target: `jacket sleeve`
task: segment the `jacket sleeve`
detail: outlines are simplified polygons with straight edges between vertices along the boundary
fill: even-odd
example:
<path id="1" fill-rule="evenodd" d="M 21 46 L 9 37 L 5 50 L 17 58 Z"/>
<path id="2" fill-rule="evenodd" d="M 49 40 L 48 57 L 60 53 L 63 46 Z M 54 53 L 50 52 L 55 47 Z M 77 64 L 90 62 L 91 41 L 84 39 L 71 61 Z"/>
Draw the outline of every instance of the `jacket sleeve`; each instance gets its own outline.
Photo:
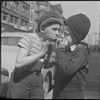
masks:
<path id="1" fill-rule="evenodd" d="M 60 68 L 64 73 L 65 74 L 69 76 L 70 75 L 75 73 L 78 69 L 87 64 L 88 60 L 88 56 L 84 54 L 84 49 L 80 48 L 78 48 L 74 51 L 70 53 L 72 54 L 70 55 L 66 52 L 64 48 L 58 48 L 56 51 L 56 58 L 57 56 L 56 60 L 58 65 L 59 68 L 60 66 Z"/>

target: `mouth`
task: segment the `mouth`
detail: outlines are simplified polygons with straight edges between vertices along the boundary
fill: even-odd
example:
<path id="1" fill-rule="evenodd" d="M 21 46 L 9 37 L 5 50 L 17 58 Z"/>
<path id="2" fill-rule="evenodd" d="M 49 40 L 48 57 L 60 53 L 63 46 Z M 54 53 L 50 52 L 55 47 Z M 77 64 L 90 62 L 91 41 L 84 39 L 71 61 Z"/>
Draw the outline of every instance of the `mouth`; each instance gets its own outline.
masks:
<path id="1" fill-rule="evenodd" d="M 52 39 L 49 41 L 53 42 L 56 42 L 57 39 Z"/>

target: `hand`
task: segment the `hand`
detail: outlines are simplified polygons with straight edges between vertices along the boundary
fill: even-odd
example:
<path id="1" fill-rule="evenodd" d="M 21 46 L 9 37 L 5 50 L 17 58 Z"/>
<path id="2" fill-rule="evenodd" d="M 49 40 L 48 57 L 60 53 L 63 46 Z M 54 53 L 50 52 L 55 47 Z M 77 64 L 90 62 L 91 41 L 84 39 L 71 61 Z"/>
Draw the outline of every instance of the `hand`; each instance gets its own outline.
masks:
<path id="1" fill-rule="evenodd" d="M 46 54 L 47 50 L 48 50 L 48 46 L 50 43 L 48 40 L 44 42 L 42 42 L 41 51 L 42 56 L 43 55 Z"/>
<path id="2" fill-rule="evenodd" d="M 65 39 L 59 39 L 59 42 L 58 47 L 61 48 L 66 48 L 64 47 L 68 46 L 68 40 L 64 38 Z"/>

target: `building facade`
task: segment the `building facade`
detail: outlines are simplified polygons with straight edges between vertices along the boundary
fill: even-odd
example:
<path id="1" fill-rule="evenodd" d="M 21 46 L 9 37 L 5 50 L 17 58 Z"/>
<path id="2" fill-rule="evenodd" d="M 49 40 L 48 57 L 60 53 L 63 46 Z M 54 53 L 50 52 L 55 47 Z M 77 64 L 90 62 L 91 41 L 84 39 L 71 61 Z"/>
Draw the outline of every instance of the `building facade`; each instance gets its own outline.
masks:
<path id="1" fill-rule="evenodd" d="M 2 1 L 1 6 L 2 6 L 1 9 L 1 30 L 4 31 L 12 32 L 16 31 L 27 32 L 35 32 L 39 31 L 37 29 L 38 22 L 40 18 L 43 14 L 44 12 L 49 11 L 55 11 L 59 14 L 57 15 L 62 15 L 63 12 L 60 4 L 56 5 L 51 5 L 50 1 Z"/>
<path id="2" fill-rule="evenodd" d="M 43 14 L 44 12 L 49 11 L 50 11 L 50 2 L 48 1 L 27 1 L 28 4 L 29 2 L 30 8 L 30 14 L 29 21 L 30 25 L 29 26 L 30 30 L 34 31 L 32 32 L 37 32 L 37 28 L 38 22 L 40 18 Z"/>
<path id="3" fill-rule="evenodd" d="M 37 32 L 38 31 L 37 28 L 38 22 L 40 18 L 43 14 L 44 12 L 49 11 L 53 11 L 57 12 L 58 16 L 59 14 L 61 18 L 62 16 L 63 18 L 62 13 L 63 13 L 62 8 L 60 4 L 56 5 L 51 5 L 50 1 L 27 1 L 27 2 L 30 6 L 30 22 L 29 20 L 30 24 L 30 29 L 34 30 L 33 31 L 33 32 Z"/>
<path id="4" fill-rule="evenodd" d="M 23 32 L 27 32 L 28 30 L 29 20 L 29 16 L 30 8 L 29 4 L 28 4 L 23 1 L 2 1 L 1 4 L 1 31 L 13 32 L 17 31 L 16 32 L 18 31 L 19 33 L 20 31 Z"/>

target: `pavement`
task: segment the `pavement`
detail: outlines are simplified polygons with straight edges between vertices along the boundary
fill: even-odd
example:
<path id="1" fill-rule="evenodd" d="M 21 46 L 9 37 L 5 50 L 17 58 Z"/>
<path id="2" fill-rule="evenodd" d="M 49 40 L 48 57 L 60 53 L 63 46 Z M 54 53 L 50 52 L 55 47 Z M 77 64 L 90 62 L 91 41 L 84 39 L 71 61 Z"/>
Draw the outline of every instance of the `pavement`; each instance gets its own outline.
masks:
<path id="1" fill-rule="evenodd" d="M 52 99 L 53 88 L 45 97 L 44 99 Z"/>
<path id="2" fill-rule="evenodd" d="M 85 99 L 99 99 L 100 100 L 100 96 L 98 92 L 88 91 L 86 91 L 85 94 Z M 45 97 L 44 99 L 52 99 L 53 88 Z"/>
<path id="3" fill-rule="evenodd" d="M 93 91 L 86 91 L 85 94 L 86 99 L 99 99 L 100 100 L 100 96 L 99 92 Z"/>

